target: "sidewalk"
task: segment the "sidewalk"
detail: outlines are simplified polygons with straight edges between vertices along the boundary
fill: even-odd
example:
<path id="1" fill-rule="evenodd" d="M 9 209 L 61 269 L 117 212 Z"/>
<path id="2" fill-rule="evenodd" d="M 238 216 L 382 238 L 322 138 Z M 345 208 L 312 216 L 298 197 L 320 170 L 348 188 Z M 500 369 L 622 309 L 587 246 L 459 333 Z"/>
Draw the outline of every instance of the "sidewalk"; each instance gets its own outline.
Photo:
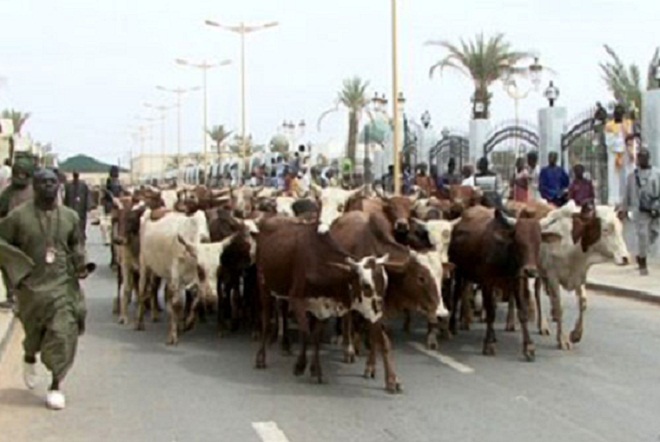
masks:
<path id="1" fill-rule="evenodd" d="M 10 310 L 0 310 L 0 363 L 2 360 L 3 353 L 10 337 L 16 320 L 13 314 Z"/>
<path id="2" fill-rule="evenodd" d="M 612 264 L 602 264 L 594 265 L 590 270 L 587 279 L 587 288 L 595 290 L 601 290 L 610 295 L 618 296 L 660 304 L 660 264 L 652 262 L 649 265 L 649 276 L 640 276 L 639 271 L 635 263 L 625 266 L 619 266 Z"/>

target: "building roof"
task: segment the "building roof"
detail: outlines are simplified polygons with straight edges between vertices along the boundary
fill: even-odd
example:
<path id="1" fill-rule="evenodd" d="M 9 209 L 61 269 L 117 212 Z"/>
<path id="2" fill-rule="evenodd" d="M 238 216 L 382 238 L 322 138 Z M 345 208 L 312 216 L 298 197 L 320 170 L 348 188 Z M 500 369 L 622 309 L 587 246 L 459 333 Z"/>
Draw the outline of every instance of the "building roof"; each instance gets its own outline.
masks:
<path id="1" fill-rule="evenodd" d="M 86 155 L 81 154 L 69 158 L 59 163 L 59 170 L 63 172 L 70 172 L 77 171 L 81 173 L 108 173 L 110 169 L 111 165 L 102 162 Z M 128 172 L 128 169 L 120 168 L 120 172 Z"/>

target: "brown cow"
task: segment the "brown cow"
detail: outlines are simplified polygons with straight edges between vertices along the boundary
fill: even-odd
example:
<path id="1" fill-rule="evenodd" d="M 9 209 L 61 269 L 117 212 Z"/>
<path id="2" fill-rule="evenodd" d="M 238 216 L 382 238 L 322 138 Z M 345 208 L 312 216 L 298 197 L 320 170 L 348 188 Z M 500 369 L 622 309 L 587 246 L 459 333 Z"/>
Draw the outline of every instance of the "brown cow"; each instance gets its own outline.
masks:
<path id="1" fill-rule="evenodd" d="M 465 211 L 461 220 L 454 229 L 449 249 L 449 260 L 456 265 L 455 278 L 454 304 L 450 322 L 451 331 L 456 331 L 456 304 L 466 282 L 478 283 L 482 289 L 486 314 L 487 330 L 483 347 L 483 355 L 495 355 L 495 334 L 493 326 L 496 310 L 494 290 L 498 289 L 514 294 L 523 336 L 523 354 L 529 362 L 535 359 L 535 349 L 528 330 L 528 308 L 524 293 L 524 287 L 529 277 L 536 277 L 538 272 L 541 231 L 538 220 L 530 219 L 511 219 L 499 211 L 478 206 Z"/>
<path id="2" fill-rule="evenodd" d="M 383 312 L 382 301 L 386 285 L 386 278 L 383 265 L 388 258 L 366 257 L 359 261 L 340 248 L 330 235 L 318 233 L 317 223 L 307 223 L 284 217 L 275 217 L 262 221 L 259 225 L 257 256 L 257 269 L 262 305 L 262 340 L 256 359 L 256 368 L 266 368 L 266 342 L 270 339 L 271 293 L 288 298 L 301 332 L 302 348 L 294 369 L 296 375 L 302 375 L 307 367 L 306 348 L 310 332 L 310 324 L 306 312 L 312 313 L 315 349 L 311 372 L 322 383 L 322 376 L 318 350 L 322 321 L 332 316 L 342 316 L 352 310 L 358 311 L 371 323 L 379 322 Z M 388 391 L 397 392 L 396 378 L 390 378 L 386 384 Z"/>

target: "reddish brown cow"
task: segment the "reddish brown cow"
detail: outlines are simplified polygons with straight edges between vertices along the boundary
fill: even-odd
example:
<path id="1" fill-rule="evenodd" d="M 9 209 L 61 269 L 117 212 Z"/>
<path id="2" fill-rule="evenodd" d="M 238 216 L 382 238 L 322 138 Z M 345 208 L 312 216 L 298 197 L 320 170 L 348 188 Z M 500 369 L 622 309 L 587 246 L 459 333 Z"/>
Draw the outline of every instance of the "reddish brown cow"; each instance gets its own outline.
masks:
<path id="1" fill-rule="evenodd" d="M 523 336 L 523 354 L 529 362 L 535 359 L 535 349 L 528 330 L 528 309 L 524 291 L 528 277 L 536 277 L 538 272 L 541 231 L 538 220 L 521 218 L 517 220 L 509 218 L 500 211 L 477 206 L 464 212 L 462 219 L 454 228 L 449 250 L 449 260 L 456 265 L 455 275 L 456 285 L 453 298 L 454 302 L 450 323 L 452 331 L 456 331 L 456 305 L 466 282 L 478 283 L 482 289 L 486 313 L 487 329 L 483 349 L 484 355 L 495 355 L 495 338 L 494 325 L 496 306 L 493 290 L 498 289 L 514 294 Z"/>
<path id="2" fill-rule="evenodd" d="M 266 345 L 271 333 L 270 321 L 272 304 L 271 292 L 287 297 L 299 325 L 302 341 L 302 349 L 295 366 L 294 374 L 302 375 L 307 367 L 306 348 L 310 334 L 310 324 L 306 312 L 312 313 L 315 349 L 311 372 L 321 382 L 322 376 L 318 350 L 322 321 L 333 316 L 342 316 L 352 310 L 357 310 L 371 322 L 376 323 L 382 315 L 382 299 L 386 285 L 386 279 L 383 265 L 386 258 L 367 257 L 359 261 L 340 248 L 330 235 L 317 233 L 318 225 L 284 217 L 276 217 L 260 222 L 257 253 L 257 269 L 262 305 L 262 342 L 256 358 L 256 368 L 266 368 Z M 389 379 L 387 385 L 388 391 L 397 391 L 396 379 Z"/>

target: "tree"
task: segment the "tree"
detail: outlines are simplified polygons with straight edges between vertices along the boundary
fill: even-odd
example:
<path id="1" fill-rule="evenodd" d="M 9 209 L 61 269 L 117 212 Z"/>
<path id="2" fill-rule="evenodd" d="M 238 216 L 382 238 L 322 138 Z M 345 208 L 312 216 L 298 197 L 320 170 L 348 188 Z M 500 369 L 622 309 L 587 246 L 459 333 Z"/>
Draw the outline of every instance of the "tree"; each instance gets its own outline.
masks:
<path id="1" fill-rule="evenodd" d="M 625 65 L 614 49 L 607 45 L 604 45 L 604 49 L 609 56 L 609 60 L 599 64 L 606 86 L 615 98 L 616 102 L 622 105 L 628 110 L 633 103 L 636 109 L 641 110 L 641 103 L 643 87 L 641 77 L 641 72 L 639 66 L 635 64 Z M 646 90 L 650 90 L 658 87 L 655 77 L 655 69 L 660 59 L 660 48 L 657 48 L 648 66 Z"/>
<path id="2" fill-rule="evenodd" d="M 11 119 L 13 126 L 15 134 L 20 134 L 22 128 L 26 121 L 30 118 L 31 114 L 29 113 L 24 113 L 12 109 L 10 110 L 4 110 L 1 115 L 3 119 Z"/>
<path id="3" fill-rule="evenodd" d="M 367 97 L 366 91 L 370 82 L 362 80 L 359 76 L 354 77 L 344 80 L 342 89 L 339 93 L 336 101 L 335 108 L 325 112 L 321 116 L 318 123 L 319 127 L 322 120 L 326 115 L 337 110 L 341 104 L 348 110 L 349 122 L 346 156 L 355 164 L 355 160 L 357 148 L 359 124 L 359 120 L 362 113 L 367 107 L 370 101 Z"/>
<path id="4" fill-rule="evenodd" d="M 213 126 L 210 130 L 206 130 L 209 136 L 216 144 L 216 150 L 219 157 L 222 153 L 221 147 L 223 142 L 232 134 L 232 131 L 227 131 L 223 125 L 216 125 L 218 126 Z"/>
<path id="5" fill-rule="evenodd" d="M 473 79 L 475 87 L 472 110 L 474 119 L 485 119 L 489 117 L 489 108 L 492 96 L 489 89 L 492 84 L 502 78 L 507 70 L 512 70 L 514 74 L 526 72 L 524 68 L 517 68 L 516 65 L 521 61 L 531 57 L 530 53 L 513 50 L 510 43 L 505 40 L 504 34 L 499 33 L 486 40 L 483 34 L 478 34 L 473 41 L 461 40 L 459 46 L 447 41 L 430 41 L 425 44 L 439 46 L 449 52 L 446 56 L 431 67 L 429 73 L 431 78 L 436 69 L 453 68 Z M 483 103 L 483 108 L 477 107 L 477 103 Z"/>

